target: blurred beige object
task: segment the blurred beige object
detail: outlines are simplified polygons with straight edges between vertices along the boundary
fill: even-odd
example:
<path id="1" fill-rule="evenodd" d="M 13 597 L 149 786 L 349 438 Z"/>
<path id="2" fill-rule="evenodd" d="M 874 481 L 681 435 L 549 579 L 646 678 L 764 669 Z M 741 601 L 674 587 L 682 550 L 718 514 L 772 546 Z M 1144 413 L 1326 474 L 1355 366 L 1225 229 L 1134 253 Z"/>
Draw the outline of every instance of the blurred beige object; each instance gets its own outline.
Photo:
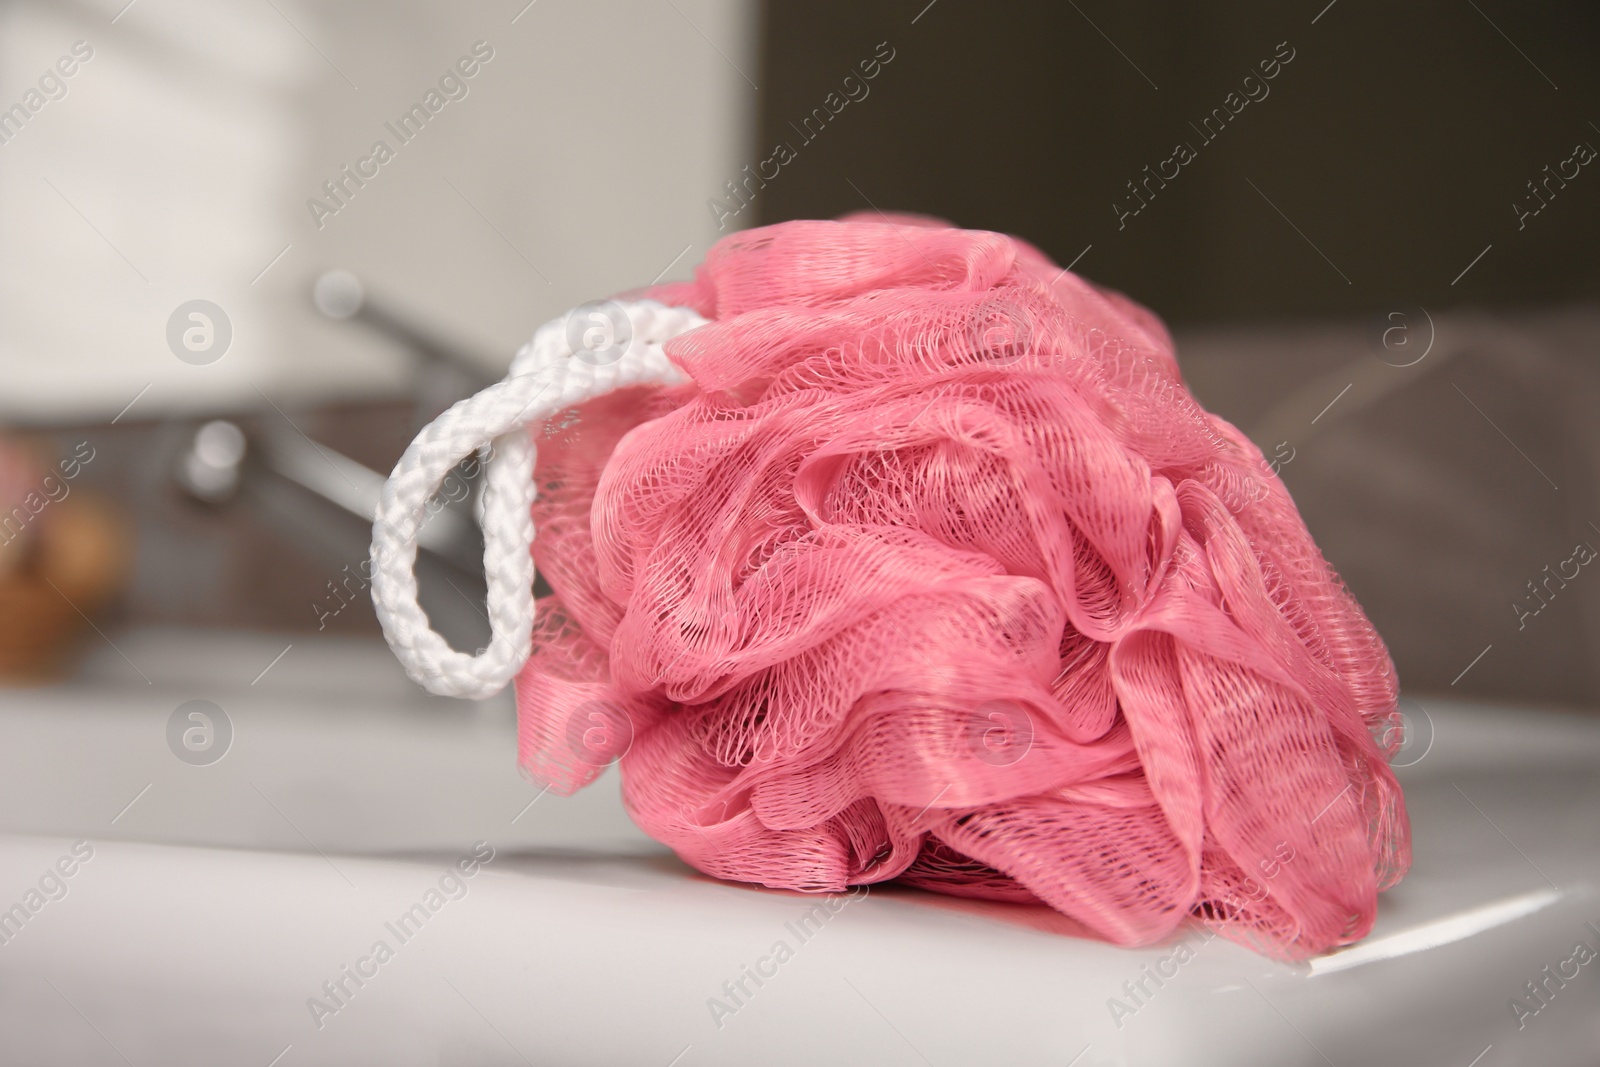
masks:
<path id="1" fill-rule="evenodd" d="M 28 529 L 33 514 L 27 508 L 26 499 L 40 481 L 42 466 L 33 449 L 21 442 L 0 437 L 0 580 L 20 566 L 31 540 Z"/>
<path id="2" fill-rule="evenodd" d="M 26 557 L 30 539 L 24 531 L 13 538 L 0 536 L 0 581 L 4 581 L 14 572 L 20 569 Z"/>
<path id="3" fill-rule="evenodd" d="M 46 680 L 60 673 L 73 642 L 122 585 L 132 559 L 127 526 L 111 505 L 81 490 L 40 512 L 28 538 L 17 538 L 0 549 L 0 625 L 0 684 Z"/>

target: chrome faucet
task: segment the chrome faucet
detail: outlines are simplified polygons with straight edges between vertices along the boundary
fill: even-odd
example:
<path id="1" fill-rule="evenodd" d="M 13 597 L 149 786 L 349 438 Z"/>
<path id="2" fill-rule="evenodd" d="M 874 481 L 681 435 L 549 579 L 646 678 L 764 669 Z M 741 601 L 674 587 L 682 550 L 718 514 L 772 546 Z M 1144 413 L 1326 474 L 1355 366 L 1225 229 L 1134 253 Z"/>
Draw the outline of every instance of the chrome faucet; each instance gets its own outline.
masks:
<path id="1" fill-rule="evenodd" d="M 371 524 L 386 476 L 292 428 L 247 431 L 237 422 L 219 418 L 200 425 L 177 462 L 174 479 L 186 495 L 207 505 L 222 506 L 234 498 L 249 479 L 263 476 L 284 479 Z M 338 268 L 319 275 L 311 289 L 312 303 L 329 319 L 354 321 L 396 342 L 416 357 L 419 383 L 413 393 L 414 431 L 454 402 L 477 391 L 495 380 L 483 367 L 486 363 L 382 302 L 371 299 L 357 276 Z M 468 575 L 481 575 L 482 539 L 478 523 L 483 455 L 465 459 L 445 481 L 438 508 L 421 529 L 418 540 L 421 547 Z"/>

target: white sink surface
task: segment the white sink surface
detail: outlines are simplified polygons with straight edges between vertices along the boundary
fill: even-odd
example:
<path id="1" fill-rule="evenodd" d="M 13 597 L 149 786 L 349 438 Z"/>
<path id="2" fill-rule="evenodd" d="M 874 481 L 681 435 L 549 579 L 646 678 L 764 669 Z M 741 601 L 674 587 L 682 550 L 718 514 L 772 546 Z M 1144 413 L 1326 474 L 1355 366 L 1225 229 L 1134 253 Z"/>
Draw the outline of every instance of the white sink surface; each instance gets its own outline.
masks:
<path id="1" fill-rule="evenodd" d="M 641 1064 L 724 1064 L 1375 1065 L 1594 1067 L 1600 1060 L 1600 960 L 1584 966 L 1519 1028 L 1509 1001 L 1583 943 L 1600 948 L 1600 720 L 1421 700 L 1433 722 L 1433 748 L 1402 775 L 1414 824 L 1415 862 L 1411 876 L 1382 898 L 1377 929 L 1364 944 L 1295 968 L 1192 934 L 1193 957 L 1120 1020 L 1108 1004 L 1175 949 L 1124 950 L 1063 934 L 1049 911 L 964 902 L 891 887 L 832 901 L 709 881 L 686 867 L 626 822 L 612 773 L 575 799 L 544 797 L 516 773 L 509 700 L 478 707 L 437 701 L 410 688 L 379 646 L 310 640 L 249 682 L 290 641 L 157 633 L 124 637 L 70 686 L 0 692 L 0 910 L 19 902 L 80 839 L 94 852 L 0 949 L 0 1062 L 7 1064 Z M 212 766 L 186 766 L 166 748 L 166 717 L 193 697 L 222 705 L 236 729 L 230 752 Z M 470 879 L 439 879 L 480 841 L 495 853 Z M 403 943 L 392 925 L 415 904 L 438 906 Z M 736 1002 L 724 989 L 758 964 L 771 974 Z M 393 958 L 362 964 L 382 939 Z M 343 979 L 347 993 L 331 999 L 322 984 Z M 781 940 L 793 957 L 764 963 Z M 359 988 L 341 969 L 369 970 Z"/>
<path id="2" fill-rule="evenodd" d="M 500 847 L 571 846 L 635 849 L 655 846 L 623 813 L 617 776 L 609 771 L 592 789 L 567 800 L 544 796 L 517 771 L 514 712 L 510 693 L 480 704 L 434 697 L 409 682 L 382 643 L 325 637 L 270 639 L 172 631 L 117 637 L 122 656 L 106 646 L 70 686 L 0 691 L 0 742 L 8 756 L 0 784 L 0 831 L 274 850 L 381 853 L 456 849 L 482 836 Z M 188 766 L 170 751 L 165 730 L 173 710 L 192 699 L 210 700 L 232 721 L 233 741 L 223 758 L 207 766 Z M 288 645 L 289 651 L 252 685 L 252 680 Z"/>

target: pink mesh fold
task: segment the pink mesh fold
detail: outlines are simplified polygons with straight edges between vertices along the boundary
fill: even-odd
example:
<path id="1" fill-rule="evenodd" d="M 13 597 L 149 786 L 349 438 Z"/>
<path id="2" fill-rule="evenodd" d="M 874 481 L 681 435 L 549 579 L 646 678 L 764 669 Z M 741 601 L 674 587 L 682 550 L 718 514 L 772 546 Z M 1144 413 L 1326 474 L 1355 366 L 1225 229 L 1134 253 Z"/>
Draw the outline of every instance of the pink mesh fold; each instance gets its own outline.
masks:
<path id="1" fill-rule="evenodd" d="M 666 347 L 692 384 L 625 391 L 585 405 L 538 435 L 535 562 L 555 593 L 539 602 L 533 656 L 517 681 L 522 764 L 559 794 L 579 789 L 620 757 L 625 800 L 637 824 L 701 871 L 722 878 L 819 893 L 890 879 L 957 896 L 1047 904 L 1115 944 L 1156 943 L 1192 919 L 1272 956 L 1297 959 L 1364 937 L 1374 922 L 1377 892 L 1401 878 L 1410 861 L 1408 818 L 1381 738 L 1395 738 L 1396 678 L 1384 644 L 1316 548 L 1285 489 L 1251 442 L 1188 395 L 1164 327 L 1150 312 L 1059 268 L 1021 240 L 908 217 L 786 223 L 730 235 L 712 249 L 694 279 L 633 294 L 692 308 L 713 321 Z"/>

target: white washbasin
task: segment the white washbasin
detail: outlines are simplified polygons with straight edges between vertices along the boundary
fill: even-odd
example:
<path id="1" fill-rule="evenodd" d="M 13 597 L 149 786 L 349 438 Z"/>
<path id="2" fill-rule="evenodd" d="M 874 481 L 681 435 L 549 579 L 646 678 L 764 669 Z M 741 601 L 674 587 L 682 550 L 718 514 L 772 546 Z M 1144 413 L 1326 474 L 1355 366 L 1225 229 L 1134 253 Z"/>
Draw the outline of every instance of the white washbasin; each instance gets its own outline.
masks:
<path id="1" fill-rule="evenodd" d="M 121 637 L 95 653 L 73 684 L 29 690 L 0 690 L 0 741 L 8 755 L 0 784 L 0 831 L 257 849 L 378 853 L 454 849 L 486 835 L 505 846 L 655 847 L 622 812 L 617 777 L 611 772 L 590 791 L 559 803 L 550 795 L 527 807 L 540 791 L 516 771 L 514 711 L 509 693 L 481 704 L 434 697 L 409 682 L 381 642 L 325 637 L 275 638 L 182 631 L 151 631 Z M 220 706 L 232 724 L 233 741 L 221 760 L 192 767 L 175 757 L 167 739 L 167 721 L 177 707 L 197 698 Z"/>
<path id="2" fill-rule="evenodd" d="M 310 640 L 249 682 L 289 641 L 169 633 L 124 636 L 69 686 L 0 693 L 0 910 L 20 902 L 60 860 L 73 874 L 0 944 L 0 1061 L 9 1064 L 641 1064 L 722 1064 L 1377 1065 L 1593 1067 L 1600 1062 L 1600 959 L 1559 986 L 1542 971 L 1563 966 L 1579 941 L 1600 949 L 1600 721 L 1421 700 L 1433 722 L 1433 748 L 1403 772 L 1416 840 L 1413 873 L 1383 898 L 1375 934 L 1354 948 L 1293 968 L 1194 933 L 1180 966 L 1172 945 L 1134 952 L 1060 934 L 1047 911 L 963 902 L 893 887 L 829 901 L 715 882 L 698 875 L 635 830 L 622 813 L 613 773 L 574 799 L 543 797 L 516 773 L 510 701 L 476 707 L 432 700 L 409 686 L 378 645 Z M 194 697 L 222 705 L 236 730 L 230 752 L 211 766 L 187 766 L 167 748 L 167 716 Z M 1509 1002 L 1543 979 L 1549 1002 L 1518 1019 Z M 475 848 L 495 855 L 466 878 L 447 873 Z M 1143 981 L 1146 994 L 1132 1001 L 1123 984 Z M 1173 975 L 1156 987 L 1145 965 Z"/>

